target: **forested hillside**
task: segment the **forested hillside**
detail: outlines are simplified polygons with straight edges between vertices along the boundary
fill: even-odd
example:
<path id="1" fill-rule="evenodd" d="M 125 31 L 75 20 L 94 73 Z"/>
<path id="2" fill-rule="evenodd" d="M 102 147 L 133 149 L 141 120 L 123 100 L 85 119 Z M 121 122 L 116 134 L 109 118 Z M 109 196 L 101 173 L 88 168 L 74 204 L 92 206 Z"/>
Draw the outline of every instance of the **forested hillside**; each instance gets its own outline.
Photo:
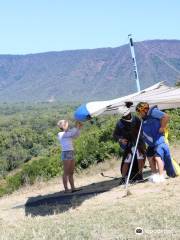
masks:
<path id="1" fill-rule="evenodd" d="M 87 50 L 80 50 L 22 55 L 0 55 L 0 102 L 13 102 L 26 101 L 24 102 L 58 101 L 65 102 L 95 100 L 105 100 L 122 96 L 136 91 L 136 85 L 134 79 L 133 65 L 129 46 L 128 44 L 115 48 L 106 48 Z M 173 86 L 176 81 L 180 80 L 180 40 L 153 40 L 149 41 L 139 42 L 135 43 L 135 49 L 141 87 L 142 89 L 160 81 L 166 81 Z"/>
<path id="2" fill-rule="evenodd" d="M 20 104 L 12 105 L 2 104 L 0 107 L 0 171 L 1 175 L 3 175 L 19 166 L 23 163 L 28 161 L 34 157 L 48 155 L 53 145 L 56 144 L 56 134 L 58 130 L 56 124 L 59 118 L 69 117 L 69 113 L 71 115 L 72 107 L 57 105 L 48 104 L 44 104 L 32 105 L 34 106 Z"/>
<path id="3" fill-rule="evenodd" d="M 56 137 L 59 130 L 56 125 L 59 119 L 69 119 L 72 126 L 73 122 L 73 114 L 75 105 L 71 106 L 52 103 L 42 103 L 33 105 L 19 104 L 14 105 L 4 104 L 0 104 L 0 195 L 11 192 L 16 189 L 25 184 L 32 184 L 40 178 L 45 180 L 61 174 L 60 147 Z M 116 122 L 119 116 L 107 116 L 96 119 L 93 124 L 90 122 L 85 122 L 81 135 L 75 142 L 77 169 L 84 169 L 92 164 L 100 162 L 106 159 L 110 159 L 114 156 L 120 156 L 119 145 L 113 140 L 112 135 Z M 169 111 L 171 118 L 169 126 L 170 128 L 170 141 L 177 144 L 180 139 L 180 110 Z"/>
<path id="4" fill-rule="evenodd" d="M 73 118 L 73 111 L 76 106 L 70 106 L 50 103 L 48 104 L 38 104 L 30 105 L 20 104 L 12 105 L 2 104 L 0 107 L 0 177 L 0 193 L 1 191 L 1 183 L 4 183 L 3 179 L 6 179 L 8 187 L 6 192 L 10 192 L 24 184 L 32 184 L 38 178 L 48 179 L 61 173 L 60 148 L 57 138 L 57 134 L 59 130 L 57 127 L 57 120 L 66 118 L 70 120 L 70 125 L 74 125 Z M 108 158 L 114 154 L 118 155 L 119 149 L 117 144 L 112 141 L 112 133 L 115 122 L 115 119 L 109 118 L 107 120 L 103 119 L 103 122 L 99 121 L 93 124 L 89 122 L 84 124 L 84 128 L 81 137 L 75 142 L 76 150 L 76 159 L 78 168 L 86 168 L 93 163 L 102 161 Z"/>

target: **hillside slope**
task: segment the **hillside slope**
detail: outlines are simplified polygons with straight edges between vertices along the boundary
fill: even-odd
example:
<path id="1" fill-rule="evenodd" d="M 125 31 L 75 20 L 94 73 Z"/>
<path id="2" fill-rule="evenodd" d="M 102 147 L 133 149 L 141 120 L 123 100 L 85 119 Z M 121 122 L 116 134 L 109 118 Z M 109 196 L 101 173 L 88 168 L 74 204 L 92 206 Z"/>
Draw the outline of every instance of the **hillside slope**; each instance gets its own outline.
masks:
<path id="1" fill-rule="evenodd" d="M 133 66 L 129 46 L 125 45 L 117 48 L 107 48 L 88 50 L 80 50 L 57 52 L 52 52 L 36 54 L 22 55 L 0 55 L 0 101 L 4 102 L 8 101 L 12 102 L 23 101 L 52 101 L 56 100 L 65 101 L 76 101 L 99 100 L 114 98 L 136 91 L 136 87 L 134 79 Z M 142 89 L 160 81 L 166 81 L 172 85 L 180 78 L 180 41 L 176 40 L 153 40 L 149 41 L 139 42 L 135 43 L 135 49 L 140 80 Z"/>
<path id="2" fill-rule="evenodd" d="M 97 239 L 135 239 L 140 237 L 135 234 L 135 230 L 138 226 L 143 229 L 143 234 L 141 239 L 179 239 L 180 231 L 180 225 L 179 221 L 180 213 L 177 208 L 180 198 L 179 186 L 180 184 L 180 178 L 169 179 L 160 184 L 146 183 L 131 185 L 130 188 L 131 195 L 125 197 L 126 192 L 123 186 L 118 186 L 118 180 L 111 177 L 119 177 L 119 163 L 112 160 L 104 164 L 100 164 L 89 169 L 81 175 L 76 176 L 76 182 L 77 186 L 83 186 L 83 192 L 97 190 L 97 186 L 101 189 L 109 187 L 109 191 L 99 194 L 89 195 L 91 196 L 78 197 L 77 193 L 73 196 L 71 204 L 49 204 L 30 207 L 24 206 L 29 199 L 45 198 L 59 195 L 61 198 L 63 195 L 61 185 L 58 178 L 46 183 L 38 183 L 34 186 L 30 187 L 28 186 L 16 192 L 11 195 L 0 199 L 0 220 L 1 232 L 0 239 L 9 239 L 13 240 L 24 239 Z M 179 145 L 173 148 L 173 154 L 176 158 L 180 154 Z M 99 173 L 103 171 L 106 177 L 102 177 Z"/>

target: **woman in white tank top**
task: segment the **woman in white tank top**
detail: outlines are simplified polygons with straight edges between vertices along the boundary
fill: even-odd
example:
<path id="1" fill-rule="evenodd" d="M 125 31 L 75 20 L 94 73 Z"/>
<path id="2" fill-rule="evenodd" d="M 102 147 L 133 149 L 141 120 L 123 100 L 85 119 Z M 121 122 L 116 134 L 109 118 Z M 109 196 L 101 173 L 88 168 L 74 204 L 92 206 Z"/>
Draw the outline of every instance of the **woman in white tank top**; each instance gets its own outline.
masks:
<path id="1" fill-rule="evenodd" d="M 76 122 L 76 126 L 73 128 L 69 129 L 69 124 L 67 120 L 60 120 L 57 124 L 61 131 L 58 134 L 58 139 L 60 143 L 62 151 L 61 157 L 63 162 L 63 183 L 65 191 L 65 193 L 68 193 L 69 191 L 68 186 L 68 182 L 70 183 L 71 191 L 72 192 L 74 192 L 78 190 L 79 189 L 75 189 L 74 182 L 73 173 L 74 175 L 75 163 L 74 154 L 73 139 L 79 136 L 80 132 L 80 128 L 82 128 L 82 123 L 80 122 Z"/>

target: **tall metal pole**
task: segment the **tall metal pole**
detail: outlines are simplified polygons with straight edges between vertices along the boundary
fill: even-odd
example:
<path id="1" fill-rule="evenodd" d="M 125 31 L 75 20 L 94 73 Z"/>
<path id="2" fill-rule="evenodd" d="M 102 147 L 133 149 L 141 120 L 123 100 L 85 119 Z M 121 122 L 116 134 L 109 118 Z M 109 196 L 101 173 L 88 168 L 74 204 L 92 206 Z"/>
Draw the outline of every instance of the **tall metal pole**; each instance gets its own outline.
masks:
<path id="1" fill-rule="evenodd" d="M 132 36 L 130 33 L 128 36 L 129 40 L 130 48 L 133 62 L 134 70 L 135 77 L 137 89 L 138 93 L 140 90 L 140 86 L 138 73 L 136 60 L 135 55 L 134 46 L 132 38 Z"/>
<path id="2" fill-rule="evenodd" d="M 138 73 L 137 69 L 137 65 L 135 55 L 133 40 L 132 39 L 132 35 L 130 34 L 128 35 L 130 47 L 133 62 L 134 68 L 135 79 L 136 81 L 137 91 L 140 92 L 140 86 Z M 138 134 L 136 141 L 135 147 L 134 149 L 132 158 L 129 170 L 127 180 L 126 178 L 125 188 L 127 191 L 127 195 L 128 193 L 128 189 L 129 181 L 132 169 L 133 164 L 134 162 L 135 156 L 137 149 L 140 136 L 141 132 L 142 124 L 142 120 L 141 122 Z"/>

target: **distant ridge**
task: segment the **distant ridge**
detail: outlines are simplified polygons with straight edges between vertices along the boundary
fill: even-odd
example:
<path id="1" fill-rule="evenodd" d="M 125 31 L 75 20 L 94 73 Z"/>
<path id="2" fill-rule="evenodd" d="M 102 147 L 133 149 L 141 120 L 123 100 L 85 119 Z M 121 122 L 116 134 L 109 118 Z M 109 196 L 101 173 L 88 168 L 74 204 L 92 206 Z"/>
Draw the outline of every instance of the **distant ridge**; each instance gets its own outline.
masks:
<path id="1" fill-rule="evenodd" d="M 136 86 L 134 78 L 133 68 L 129 45 L 128 44 L 115 48 L 103 48 L 88 50 L 76 50 L 57 52 L 52 52 L 23 55 L 0 55 L 0 102 L 32 102 L 45 101 L 49 102 L 60 101 L 64 102 L 99 100 L 105 100 L 122 96 L 136 91 Z M 150 40 L 146 41 L 134 43 L 141 87 L 144 88 L 160 81 L 165 81 L 173 86 L 176 81 L 180 81 L 180 40 Z"/>

